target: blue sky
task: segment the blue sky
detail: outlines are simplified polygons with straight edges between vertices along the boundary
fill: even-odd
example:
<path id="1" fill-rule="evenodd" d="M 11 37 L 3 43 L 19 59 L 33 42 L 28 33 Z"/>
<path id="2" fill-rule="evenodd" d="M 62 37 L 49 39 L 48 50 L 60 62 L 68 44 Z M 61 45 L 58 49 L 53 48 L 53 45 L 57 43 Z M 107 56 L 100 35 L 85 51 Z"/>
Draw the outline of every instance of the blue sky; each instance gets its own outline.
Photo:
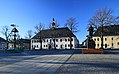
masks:
<path id="1" fill-rule="evenodd" d="M 65 24 L 67 19 L 70 17 L 75 17 L 77 19 L 78 23 L 78 27 L 77 27 L 80 31 L 76 33 L 77 39 L 78 37 L 80 44 L 86 37 L 86 36 L 88 33 L 86 28 L 88 23 L 89 18 L 93 16 L 96 10 L 100 8 L 110 8 L 114 11 L 113 14 L 114 15 L 119 15 L 119 0 L 0 0 L 0 31 L 2 30 L 1 27 L 5 25 L 11 26 L 9 25 L 12 23 L 14 23 L 19 26 L 18 27 L 19 33 L 21 36 L 22 37 L 26 36 L 26 34 L 28 30 L 32 30 L 35 31 L 34 27 L 35 25 L 40 23 L 41 22 L 45 24 L 45 27 L 47 27 L 52 20 L 52 18 L 55 18 L 62 28 L 64 24 Z M 0 37 L 3 37 L 2 33 L 1 35 L 0 33 Z"/>

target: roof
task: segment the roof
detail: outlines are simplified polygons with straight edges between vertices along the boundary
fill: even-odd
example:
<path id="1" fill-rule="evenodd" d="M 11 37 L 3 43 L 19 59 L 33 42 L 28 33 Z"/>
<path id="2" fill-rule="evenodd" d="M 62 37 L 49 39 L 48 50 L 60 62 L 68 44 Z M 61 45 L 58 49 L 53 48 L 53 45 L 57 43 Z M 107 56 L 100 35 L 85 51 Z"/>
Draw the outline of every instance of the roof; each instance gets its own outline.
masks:
<path id="1" fill-rule="evenodd" d="M 104 26 L 104 29 L 103 36 L 115 36 L 119 35 L 119 25 L 111 25 L 109 26 Z M 95 32 L 93 36 L 100 36 L 101 34 L 101 27 L 99 27 L 96 32 Z"/>
<path id="2" fill-rule="evenodd" d="M 0 37 L 0 42 L 6 42 L 6 40 Z"/>
<path id="3" fill-rule="evenodd" d="M 30 39 L 19 39 L 20 42 L 26 43 L 30 43 Z"/>
<path id="4" fill-rule="evenodd" d="M 30 43 L 30 39 L 21 39 L 23 38 L 20 39 L 15 42 L 17 42 L 20 43 L 18 42 L 23 43 Z M 13 43 L 14 41 L 15 40 L 11 40 L 10 42 L 9 40 L 9 43 Z"/>
<path id="5" fill-rule="evenodd" d="M 12 32 L 18 32 L 18 31 L 15 27 L 14 29 L 13 27 Z"/>
<path id="6" fill-rule="evenodd" d="M 43 30 L 36 34 L 32 39 L 37 39 L 41 37 L 42 38 L 51 38 L 56 37 L 54 38 L 65 37 L 77 37 L 68 29 L 70 28 L 65 27 L 63 28 L 54 28 Z"/>

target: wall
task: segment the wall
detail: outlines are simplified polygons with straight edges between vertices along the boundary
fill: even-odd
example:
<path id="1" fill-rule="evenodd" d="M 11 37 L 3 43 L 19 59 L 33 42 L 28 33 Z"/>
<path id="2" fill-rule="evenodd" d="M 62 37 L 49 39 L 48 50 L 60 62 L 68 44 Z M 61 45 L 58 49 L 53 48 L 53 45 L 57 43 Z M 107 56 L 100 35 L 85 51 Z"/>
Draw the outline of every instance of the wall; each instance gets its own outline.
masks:
<path id="1" fill-rule="evenodd" d="M 60 38 L 55 38 L 55 41 L 56 49 L 70 49 L 70 43 L 69 39 L 71 38 L 67 37 L 62 37 Z M 54 45 L 53 38 L 45 38 L 47 39 L 43 39 L 42 42 L 42 48 L 45 49 L 49 49 L 49 46 L 50 44 L 53 49 L 54 47 Z M 40 49 L 40 43 L 38 39 L 33 39 L 31 41 L 31 49 Z M 73 47 L 71 48 L 73 48 L 77 47 L 78 43 L 77 39 L 74 37 L 72 37 L 73 41 L 72 42 Z M 35 40 L 35 42 L 33 41 Z M 59 41 L 56 41 L 57 40 Z M 60 40 L 61 40 L 61 41 L 60 42 Z"/>
<path id="2" fill-rule="evenodd" d="M 119 48 L 119 43 L 118 45 L 119 41 L 119 36 L 104 36 L 103 39 L 103 43 L 104 41 L 103 46 L 105 48 Z M 99 37 L 93 37 L 93 41 L 94 40 L 96 44 L 96 48 L 100 48 L 101 46 L 101 38 Z M 98 45 L 99 43 L 99 47 Z M 98 41 L 98 39 L 99 39 L 99 40 Z"/>

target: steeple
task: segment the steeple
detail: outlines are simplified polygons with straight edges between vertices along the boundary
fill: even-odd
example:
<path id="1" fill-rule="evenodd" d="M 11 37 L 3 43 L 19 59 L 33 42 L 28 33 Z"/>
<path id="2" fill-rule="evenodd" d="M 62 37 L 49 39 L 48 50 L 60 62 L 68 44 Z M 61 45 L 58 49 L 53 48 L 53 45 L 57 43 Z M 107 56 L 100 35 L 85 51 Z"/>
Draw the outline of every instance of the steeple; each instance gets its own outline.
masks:
<path id="1" fill-rule="evenodd" d="M 54 17 L 52 23 L 52 28 L 55 28 L 55 22 Z"/>

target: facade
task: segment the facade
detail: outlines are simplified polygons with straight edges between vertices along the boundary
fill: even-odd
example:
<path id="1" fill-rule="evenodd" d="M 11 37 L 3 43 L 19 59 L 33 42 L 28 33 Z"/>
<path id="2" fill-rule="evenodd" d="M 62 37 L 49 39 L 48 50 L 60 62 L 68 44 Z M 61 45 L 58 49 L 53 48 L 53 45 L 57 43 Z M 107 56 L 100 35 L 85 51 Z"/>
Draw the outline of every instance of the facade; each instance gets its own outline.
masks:
<path id="1" fill-rule="evenodd" d="M 108 26 L 104 26 L 103 40 L 103 48 L 110 48 L 115 49 L 119 48 L 119 25 L 112 25 Z M 95 32 L 93 36 L 93 40 L 95 41 L 96 46 L 94 47 L 98 48 L 101 48 L 101 40 L 100 36 L 101 32 L 101 27 L 99 27 L 96 32 Z"/>
<path id="2" fill-rule="evenodd" d="M 30 40 L 28 39 L 20 39 L 16 41 L 16 48 L 26 49 L 30 49 Z M 13 41 L 9 41 L 9 45 L 8 43 L 9 48 L 14 48 L 14 44 Z"/>
<path id="3" fill-rule="evenodd" d="M 70 49 L 71 47 L 74 48 L 78 47 L 78 43 L 79 43 L 76 37 L 69 29 L 69 28 L 66 27 L 62 28 L 55 28 L 55 25 L 54 20 L 53 18 L 52 28 L 50 29 L 43 30 L 36 34 L 31 40 L 31 49 Z"/>
<path id="4" fill-rule="evenodd" d="M 0 50 L 3 50 L 7 48 L 7 41 L 4 39 L 0 37 Z"/>
<path id="5" fill-rule="evenodd" d="M 31 49 L 41 49 L 41 45 L 40 38 L 41 36 L 42 44 L 42 48 L 44 49 L 48 49 L 52 48 L 53 50 L 53 48 L 60 49 L 70 49 L 70 38 L 71 40 L 72 48 L 74 48 L 78 47 L 78 41 L 75 35 L 67 28 L 57 28 L 53 30 L 51 29 L 43 30 L 34 36 L 31 40 Z"/>

